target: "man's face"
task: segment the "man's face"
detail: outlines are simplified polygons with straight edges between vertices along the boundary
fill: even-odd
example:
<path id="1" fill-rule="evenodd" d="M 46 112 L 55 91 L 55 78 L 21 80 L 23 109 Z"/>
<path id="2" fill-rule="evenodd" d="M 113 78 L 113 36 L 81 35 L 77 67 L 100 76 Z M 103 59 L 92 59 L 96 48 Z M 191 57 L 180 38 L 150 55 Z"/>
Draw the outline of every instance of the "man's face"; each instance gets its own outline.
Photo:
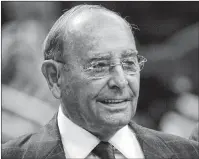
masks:
<path id="1" fill-rule="evenodd" d="M 103 77 L 104 65 L 110 62 L 113 63 L 119 63 L 124 60 L 129 58 L 134 57 L 136 49 L 134 38 L 129 29 L 122 20 L 112 15 L 105 15 L 102 13 L 94 15 L 80 15 L 71 22 L 72 28 L 73 28 L 69 36 L 73 39 L 71 42 L 72 46 L 66 45 L 68 54 L 64 56 L 67 63 L 66 69 L 63 71 L 61 83 L 62 93 L 62 104 L 65 114 L 74 122 L 84 128 L 94 133 L 107 128 L 119 128 L 129 123 L 129 122 L 134 115 L 136 110 L 139 93 L 139 73 L 131 75 L 125 73 L 121 65 L 117 65 L 110 68 L 108 73 Z M 95 71 L 92 72 L 86 67 L 94 64 Z M 95 66 L 100 66 L 100 69 L 96 69 Z M 89 17 L 84 19 L 85 16 Z"/>

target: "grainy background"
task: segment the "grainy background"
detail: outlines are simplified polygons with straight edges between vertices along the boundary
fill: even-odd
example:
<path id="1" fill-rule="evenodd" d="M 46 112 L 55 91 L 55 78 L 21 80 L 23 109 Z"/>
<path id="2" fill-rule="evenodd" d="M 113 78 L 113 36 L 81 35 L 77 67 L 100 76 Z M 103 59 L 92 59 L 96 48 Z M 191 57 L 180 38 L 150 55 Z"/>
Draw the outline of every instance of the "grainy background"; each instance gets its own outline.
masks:
<path id="1" fill-rule="evenodd" d="M 2 143 L 20 135 L 38 130 L 42 125 L 46 124 L 57 110 L 59 102 L 54 99 L 50 92 L 40 69 L 43 58 L 41 50 L 43 41 L 49 30 L 58 17 L 65 11 L 78 4 L 100 4 L 119 13 L 123 17 L 132 24 L 135 24 L 141 29 L 135 33 L 139 53 L 145 56 L 148 60 L 143 71 L 141 73 L 141 87 L 140 96 L 137 113 L 134 119 L 140 124 L 150 128 L 174 134 L 188 138 L 191 132 L 198 120 L 198 71 L 198 28 L 199 2 L 101 2 L 75 2 L 1 2 L 2 12 L 1 18 L 2 22 L 2 100 Z"/>

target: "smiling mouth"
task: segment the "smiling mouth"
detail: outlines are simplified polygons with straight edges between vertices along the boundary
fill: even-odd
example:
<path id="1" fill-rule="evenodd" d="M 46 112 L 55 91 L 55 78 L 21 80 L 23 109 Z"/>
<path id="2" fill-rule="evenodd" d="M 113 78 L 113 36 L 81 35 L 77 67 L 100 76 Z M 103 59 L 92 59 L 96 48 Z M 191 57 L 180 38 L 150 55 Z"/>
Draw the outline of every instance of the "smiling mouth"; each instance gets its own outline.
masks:
<path id="1" fill-rule="evenodd" d="M 118 104 L 124 103 L 131 100 L 128 99 L 107 99 L 98 101 L 99 102 L 107 105 Z"/>

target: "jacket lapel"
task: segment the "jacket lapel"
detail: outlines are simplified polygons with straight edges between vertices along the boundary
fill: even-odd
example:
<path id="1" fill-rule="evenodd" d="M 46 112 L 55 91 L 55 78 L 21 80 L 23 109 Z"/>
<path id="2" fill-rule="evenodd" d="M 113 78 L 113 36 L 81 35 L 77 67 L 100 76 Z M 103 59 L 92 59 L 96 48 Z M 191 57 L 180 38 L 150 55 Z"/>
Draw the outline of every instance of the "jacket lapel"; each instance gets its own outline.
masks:
<path id="1" fill-rule="evenodd" d="M 160 159 L 164 158 L 171 159 L 173 155 L 173 153 L 158 136 L 155 135 L 155 132 L 153 133 L 148 130 L 150 129 L 144 128 L 142 127 L 133 122 L 130 122 L 130 126 L 134 131 L 142 149 L 145 157 L 145 159 Z M 162 146 L 163 145 L 165 146 Z"/>
<path id="2" fill-rule="evenodd" d="M 28 147 L 24 156 L 23 157 L 23 158 L 28 159 L 33 158 L 58 159 L 65 159 L 65 156 L 61 140 L 57 124 L 57 112 L 55 115 L 49 123 L 45 126 L 37 133 L 33 135 L 30 141 L 29 147 Z"/>

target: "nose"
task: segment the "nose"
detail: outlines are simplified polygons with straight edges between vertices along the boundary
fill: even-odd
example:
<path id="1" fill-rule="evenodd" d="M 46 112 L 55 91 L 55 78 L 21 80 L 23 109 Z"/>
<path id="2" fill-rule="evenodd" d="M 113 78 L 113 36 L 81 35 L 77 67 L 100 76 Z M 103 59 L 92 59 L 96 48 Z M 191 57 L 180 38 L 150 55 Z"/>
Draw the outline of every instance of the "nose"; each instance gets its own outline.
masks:
<path id="1" fill-rule="evenodd" d="M 111 78 L 109 79 L 108 84 L 110 88 L 114 88 L 116 87 L 120 89 L 121 91 L 128 83 L 128 82 L 126 78 L 126 76 L 121 65 L 116 65 L 112 70 Z"/>

